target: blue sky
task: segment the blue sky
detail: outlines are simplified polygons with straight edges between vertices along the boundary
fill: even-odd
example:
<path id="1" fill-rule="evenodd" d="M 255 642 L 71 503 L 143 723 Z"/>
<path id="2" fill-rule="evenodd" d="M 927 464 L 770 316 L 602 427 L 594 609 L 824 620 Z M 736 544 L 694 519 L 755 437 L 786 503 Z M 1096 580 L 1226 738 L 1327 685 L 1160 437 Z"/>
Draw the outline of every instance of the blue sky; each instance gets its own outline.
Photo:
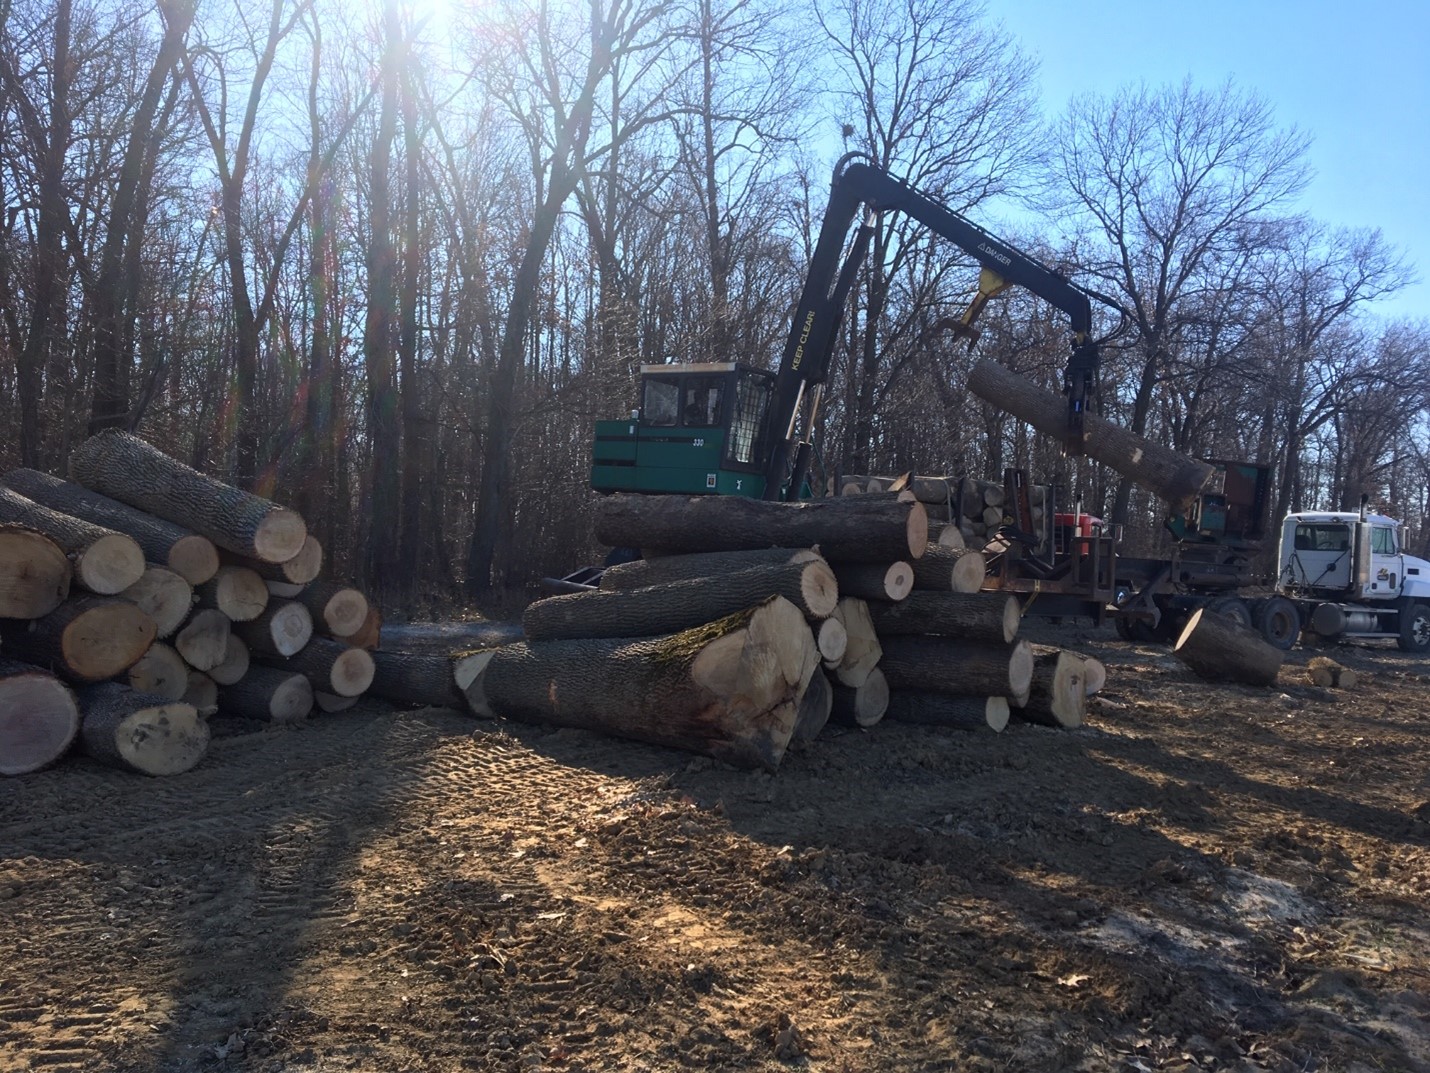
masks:
<path id="1" fill-rule="evenodd" d="M 1383 316 L 1430 320 L 1430 0 L 1392 0 L 1364 7 L 1324 0 L 1198 0 L 1179 4 L 1150 0 L 1013 0 L 988 10 L 1040 65 L 1044 105 L 1049 116 L 1059 113 L 1070 97 L 1084 91 L 1110 92 L 1129 82 L 1176 83 L 1189 74 L 1196 83 L 1213 88 L 1228 77 L 1266 97 L 1282 125 L 1298 127 L 1313 137 L 1309 159 L 1315 174 L 1300 203 L 1303 211 L 1330 224 L 1380 228 L 1386 239 L 1404 252 L 1422 281 L 1374 307 Z"/>

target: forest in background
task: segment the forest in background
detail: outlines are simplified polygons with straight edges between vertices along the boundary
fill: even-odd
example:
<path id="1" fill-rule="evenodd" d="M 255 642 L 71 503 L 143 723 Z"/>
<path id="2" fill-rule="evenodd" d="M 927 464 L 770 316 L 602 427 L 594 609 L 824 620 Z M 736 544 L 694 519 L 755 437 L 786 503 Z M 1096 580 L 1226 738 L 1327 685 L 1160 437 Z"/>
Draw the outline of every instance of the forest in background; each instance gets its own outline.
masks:
<path id="1" fill-rule="evenodd" d="M 1382 318 L 1376 303 L 1412 279 L 1392 236 L 1305 216 L 1308 133 L 1284 127 L 1252 88 L 1181 81 L 1077 98 L 1059 112 L 1038 99 L 1036 66 L 1019 50 L 1015 29 L 968 0 L 526 0 L 454 6 L 325 0 L 11 0 L 0 7 L 0 464 L 65 473 L 69 451 L 94 430 L 126 426 L 188 463 L 299 508 L 327 550 L 332 568 L 404 608 L 516 598 L 535 579 L 593 561 L 588 474 L 593 421 L 629 412 L 641 363 L 732 359 L 770 367 L 778 359 L 838 157 L 853 150 L 1117 302 L 1104 311 L 1103 415 L 1184 453 L 1272 465 L 1274 518 L 1289 509 L 1355 508 L 1361 495 L 1409 524 L 1408 550 L 1425 552 L 1430 536 L 1430 324 Z M 818 453 L 825 472 L 946 473 L 995 478 L 1014 463 L 1126 527 L 1134 551 L 1156 546 L 1160 505 L 968 395 L 966 370 L 987 356 L 1057 389 L 1070 342 L 1062 314 L 1015 290 L 989 303 L 972 349 L 936 328 L 967 305 L 978 272 L 958 250 L 892 214 L 881 219 L 837 345 Z"/>

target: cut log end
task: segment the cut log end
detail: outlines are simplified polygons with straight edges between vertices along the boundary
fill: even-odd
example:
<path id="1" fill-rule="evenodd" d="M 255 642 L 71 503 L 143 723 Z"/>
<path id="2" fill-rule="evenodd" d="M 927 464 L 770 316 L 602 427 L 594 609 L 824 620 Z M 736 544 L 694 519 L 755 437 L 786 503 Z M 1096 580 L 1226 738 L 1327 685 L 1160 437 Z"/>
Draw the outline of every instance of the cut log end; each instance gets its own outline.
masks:
<path id="1" fill-rule="evenodd" d="M 154 776 L 175 775 L 192 769 L 203 757 L 209 744 L 209 728 L 193 705 L 135 691 L 112 682 L 84 689 L 79 696 L 84 717 L 80 735 L 86 752 L 103 763 Z"/>
<path id="2" fill-rule="evenodd" d="M 101 595 L 116 595 L 134 584 L 143 576 L 145 569 L 144 555 L 136 541 L 126 535 L 114 533 L 97 538 L 77 555 L 74 566 L 76 582 L 91 592 Z"/>
<path id="3" fill-rule="evenodd" d="M 0 775 L 13 776 L 35 771 L 54 763 L 68 750 L 79 730 L 80 716 L 74 696 L 58 679 L 35 668 L 6 660 L 0 660 Z"/>
<path id="4" fill-rule="evenodd" d="M 294 558 L 302 551 L 307 535 L 306 525 L 303 519 L 297 512 L 281 507 L 272 510 L 264 517 L 255 530 L 253 538 L 254 551 L 257 558 L 274 563 L 283 563 Z"/>
<path id="5" fill-rule="evenodd" d="M 63 551 L 47 536 L 22 526 L 0 526 L 0 618 L 38 619 L 52 611 L 68 596 L 71 578 L 71 566 Z"/>
<path id="6" fill-rule="evenodd" d="M 177 573 L 191 586 L 200 585 L 214 577 L 221 565 L 217 550 L 211 539 L 195 534 L 178 538 L 171 546 L 167 558 L 167 566 Z"/>

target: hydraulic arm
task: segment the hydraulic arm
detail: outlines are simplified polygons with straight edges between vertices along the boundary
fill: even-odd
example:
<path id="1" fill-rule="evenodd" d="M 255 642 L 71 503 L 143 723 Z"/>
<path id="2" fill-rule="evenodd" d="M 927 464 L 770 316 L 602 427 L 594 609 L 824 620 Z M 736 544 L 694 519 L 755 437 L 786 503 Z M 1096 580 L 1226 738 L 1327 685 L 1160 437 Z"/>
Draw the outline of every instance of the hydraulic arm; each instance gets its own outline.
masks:
<path id="1" fill-rule="evenodd" d="M 957 333 L 972 334 L 972 323 L 988 299 L 1010 286 L 1022 286 L 1069 315 L 1073 350 L 1065 371 L 1065 390 L 1068 401 L 1068 450 L 1080 454 L 1083 444 L 1083 417 L 1095 393 L 1100 356 L 1097 343 L 1091 339 L 1091 305 L 1088 292 L 1034 258 L 1018 250 L 901 181 L 872 166 L 846 157 L 836 169 L 827 210 L 777 375 L 771 418 L 773 446 L 766 475 L 765 497 L 778 499 L 787 486 L 796 495 L 809 469 L 809 434 L 817 421 L 820 398 L 843 311 L 873 234 L 873 216 L 884 211 L 901 211 L 967 252 L 981 264 L 978 292 L 966 312 L 952 325 Z M 841 265 L 840 258 L 850 227 L 862 205 L 867 213 Z"/>

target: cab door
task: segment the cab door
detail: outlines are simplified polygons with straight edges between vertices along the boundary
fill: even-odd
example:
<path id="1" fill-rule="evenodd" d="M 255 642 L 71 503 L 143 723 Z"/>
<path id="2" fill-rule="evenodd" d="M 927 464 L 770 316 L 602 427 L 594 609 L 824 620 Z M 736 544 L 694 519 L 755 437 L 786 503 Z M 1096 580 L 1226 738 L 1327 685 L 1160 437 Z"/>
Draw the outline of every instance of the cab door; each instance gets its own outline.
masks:
<path id="1" fill-rule="evenodd" d="M 1404 580 L 1404 566 L 1403 555 L 1399 546 L 1396 526 L 1372 524 L 1370 528 L 1370 542 L 1369 567 L 1364 582 L 1363 595 L 1367 598 L 1388 598 L 1398 596 Z"/>

